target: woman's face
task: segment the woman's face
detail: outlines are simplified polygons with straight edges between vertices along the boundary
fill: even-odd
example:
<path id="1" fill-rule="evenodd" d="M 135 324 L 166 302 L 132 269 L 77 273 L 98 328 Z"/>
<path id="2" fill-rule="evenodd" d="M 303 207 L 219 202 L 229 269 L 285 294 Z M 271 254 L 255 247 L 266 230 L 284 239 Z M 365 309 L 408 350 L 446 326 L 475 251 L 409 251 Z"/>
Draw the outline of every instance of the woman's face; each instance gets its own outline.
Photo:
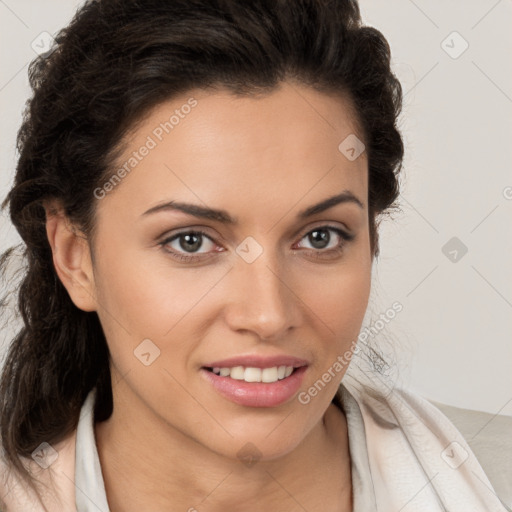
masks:
<path id="1" fill-rule="evenodd" d="M 220 454 L 235 457 L 243 447 L 254 446 L 263 458 L 271 459 L 293 450 L 320 422 L 347 368 L 345 352 L 354 348 L 368 302 L 372 261 L 369 238 L 367 157 L 353 136 L 361 137 L 343 100 L 286 82 L 269 96 L 240 98 L 224 91 L 192 91 L 157 107 L 134 131 L 116 169 L 118 177 L 97 190 L 97 228 L 94 251 L 92 296 L 110 348 L 115 409 L 133 422 L 164 427 Z M 347 199 L 323 208 L 312 208 L 341 193 Z M 165 205 L 173 201 L 196 211 L 197 216 Z M 280 366 L 300 367 L 284 378 Z M 214 374 L 212 367 L 224 368 L 221 375 Z M 270 382 L 245 382 L 262 378 Z M 316 392 L 307 392 L 316 383 Z"/>

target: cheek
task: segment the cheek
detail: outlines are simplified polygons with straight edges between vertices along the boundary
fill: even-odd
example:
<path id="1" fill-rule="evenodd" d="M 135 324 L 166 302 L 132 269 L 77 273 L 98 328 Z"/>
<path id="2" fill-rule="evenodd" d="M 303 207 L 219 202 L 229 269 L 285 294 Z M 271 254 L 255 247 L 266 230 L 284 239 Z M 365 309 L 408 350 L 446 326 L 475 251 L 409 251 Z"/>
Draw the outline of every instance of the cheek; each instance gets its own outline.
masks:
<path id="1" fill-rule="evenodd" d="M 319 318 L 319 326 L 328 338 L 335 338 L 338 345 L 343 342 L 348 343 L 358 337 L 367 307 L 371 288 L 371 258 L 367 249 L 356 247 L 345 260 L 336 266 L 307 273 L 307 278 L 301 277 L 304 287 L 300 295 L 311 309 Z"/>
<path id="2" fill-rule="evenodd" d="M 146 336 L 150 334 L 161 336 L 171 329 L 178 319 L 184 316 L 212 286 L 216 281 L 215 275 L 184 267 L 180 268 L 166 260 L 165 256 L 157 255 L 158 248 L 151 249 L 152 255 L 145 251 L 127 248 L 115 252 L 111 249 L 116 245 L 111 241 L 101 253 L 101 260 L 98 265 L 97 294 L 99 303 L 110 315 L 106 314 L 106 321 L 111 323 L 114 319 L 129 331 Z"/>
<path id="3" fill-rule="evenodd" d="M 326 280 L 323 287 L 317 287 L 311 298 L 312 310 L 320 319 L 317 323 L 319 331 L 326 334 L 320 338 L 326 341 L 325 350 L 331 357 L 335 354 L 343 353 L 357 340 L 367 307 L 370 290 L 370 277 L 365 273 L 357 274 L 343 275 Z"/>
<path id="4" fill-rule="evenodd" d="M 307 407 L 312 417 L 317 417 L 328 405 L 347 369 L 357 342 L 368 303 L 371 285 L 371 268 L 366 265 L 347 265 L 347 268 L 339 268 L 327 277 L 317 282 L 318 286 L 311 288 L 309 303 L 314 314 L 310 316 L 314 332 L 314 344 L 311 348 L 315 356 L 311 373 L 298 398 L 299 403 Z"/>
<path id="5" fill-rule="evenodd" d="M 99 312 L 101 323 L 106 336 L 114 364 L 122 375 L 131 370 L 135 370 L 134 375 L 146 370 L 134 356 L 145 339 L 149 339 L 157 348 L 158 357 L 151 365 L 152 375 L 163 368 L 174 368 L 173 373 L 179 374 L 181 381 L 185 382 L 187 370 L 185 363 L 204 337 L 205 324 L 215 316 L 217 306 L 212 306 L 212 296 L 216 305 L 223 301 L 221 297 L 213 293 L 213 289 L 226 273 L 224 266 L 194 268 L 178 267 L 161 255 L 148 257 L 140 251 L 119 251 L 120 257 L 110 249 L 103 252 L 99 272 L 99 296 L 102 306 Z"/>

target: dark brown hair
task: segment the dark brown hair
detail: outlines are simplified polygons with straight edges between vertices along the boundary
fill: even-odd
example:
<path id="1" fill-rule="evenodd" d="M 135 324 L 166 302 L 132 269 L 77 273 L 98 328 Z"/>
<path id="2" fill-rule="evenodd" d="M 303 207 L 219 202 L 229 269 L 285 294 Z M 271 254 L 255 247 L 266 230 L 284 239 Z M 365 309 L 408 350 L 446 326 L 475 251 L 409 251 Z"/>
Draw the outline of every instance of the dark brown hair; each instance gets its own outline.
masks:
<path id="1" fill-rule="evenodd" d="M 122 139 L 155 106 L 193 88 L 223 87 L 238 95 L 270 92 L 284 79 L 350 98 L 366 146 L 369 168 L 369 213 L 372 254 L 379 256 L 377 226 L 381 215 L 396 207 L 399 190 L 398 177 L 403 157 L 403 144 L 397 125 L 402 99 L 401 85 L 390 69 L 390 45 L 377 29 L 363 25 L 356 0 L 102 0 L 85 2 L 68 26 L 59 32 L 52 50 L 30 62 L 29 75 L 33 96 L 29 99 L 17 138 L 18 159 L 15 182 L 3 204 L 22 239 L 24 266 L 17 297 L 23 326 L 11 342 L 0 380 L 1 419 L 0 434 L 5 460 L 33 486 L 18 457 L 29 456 L 41 442 L 56 443 L 68 436 L 77 426 L 80 409 L 89 391 L 97 386 L 96 421 L 106 420 L 113 410 L 108 347 L 97 314 L 77 309 L 57 276 L 45 228 L 44 199 L 57 198 L 69 219 L 92 241 L 96 200 L 92 191 L 110 178 Z M 0 268 L 4 274 L 15 248 L 11 247 L 1 257 Z M 7 295 L 0 305 L 6 309 Z"/>

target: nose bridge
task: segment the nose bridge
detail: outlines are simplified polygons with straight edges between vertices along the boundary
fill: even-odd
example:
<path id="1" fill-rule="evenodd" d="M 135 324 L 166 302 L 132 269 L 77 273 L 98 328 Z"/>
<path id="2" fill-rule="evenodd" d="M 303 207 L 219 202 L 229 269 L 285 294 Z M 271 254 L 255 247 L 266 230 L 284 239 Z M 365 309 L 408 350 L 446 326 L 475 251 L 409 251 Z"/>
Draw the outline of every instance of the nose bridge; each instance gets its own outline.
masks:
<path id="1" fill-rule="evenodd" d="M 232 273 L 233 291 L 228 318 L 232 329 L 239 330 L 250 330 L 256 332 L 260 338 L 278 338 L 291 327 L 297 325 L 297 306 L 295 297 L 286 281 L 286 272 L 274 250 L 270 249 L 259 249 L 253 241 L 248 241 L 246 246 L 242 243 L 237 249 L 239 256 L 236 260 L 234 272 Z"/>

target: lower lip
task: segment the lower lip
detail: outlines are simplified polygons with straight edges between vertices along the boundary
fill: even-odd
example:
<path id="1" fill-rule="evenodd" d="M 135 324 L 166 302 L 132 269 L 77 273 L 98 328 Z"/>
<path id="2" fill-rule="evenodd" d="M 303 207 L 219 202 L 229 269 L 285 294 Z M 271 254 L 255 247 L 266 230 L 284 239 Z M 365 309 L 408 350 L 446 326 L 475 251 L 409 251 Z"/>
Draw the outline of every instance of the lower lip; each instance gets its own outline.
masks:
<path id="1" fill-rule="evenodd" d="M 249 383 L 242 380 L 231 379 L 230 377 L 222 377 L 208 370 L 202 368 L 201 373 L 213 386 L 220 394 L 232 402 L 240 405 L 252 407 L 276 407 L 290 400 L 298 391 L 302 383 L 304 374 L 308 367 L 304 366 L 297 369 L 288 377 L 273 383 Z"/>

